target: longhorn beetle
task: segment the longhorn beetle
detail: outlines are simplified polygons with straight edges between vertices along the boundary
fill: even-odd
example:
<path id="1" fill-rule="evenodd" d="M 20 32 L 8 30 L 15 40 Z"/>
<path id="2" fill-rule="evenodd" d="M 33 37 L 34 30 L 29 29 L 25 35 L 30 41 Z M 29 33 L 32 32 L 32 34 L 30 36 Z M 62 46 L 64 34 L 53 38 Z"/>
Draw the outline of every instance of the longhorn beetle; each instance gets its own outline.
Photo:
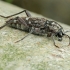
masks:
<path id="1" fill-rule="evenodd" d="M 58 38 L 58 41 L 62 41 L 62 39 L 64 35 L 68 37 L 69 39 L 69 46 L 70 44 L 70 37 L 67 35 L 65 33 L 62 26 L 57 23 L 58 22 L 47 20 L 46 18 L 32 17 L 31 18 L 31 14 L 26 10 L 24 10 L 20 12 L 6 17 L 1 15 L 0 16 L 0 17 L 7 18 L 8 19 L 6 22 L 2 27 L 1 25 L 0 29 L 1 29 L 6 26 L 9 26 L 19 29 L 26 31 L 30 32 L 29 33 L 21 39 L 17 41 L 16 42 L 16 43 L 22 40 L 28 36 L 29 34 L 34 33 L 32 34 L 43 35 L 47 35 L 47 37 L 52 37 L 53 42 L 56 47 L 60 47 L 56 45 L 55 42 L 54 36 Z M 28 17 L 22 17 L 16 16 L 18 17 L 12 18 L 9 17 L 11 17 L 22 13 L 25 12 L 27 16 Z M 9 20 L 8 18 L 10 18 Z"/>

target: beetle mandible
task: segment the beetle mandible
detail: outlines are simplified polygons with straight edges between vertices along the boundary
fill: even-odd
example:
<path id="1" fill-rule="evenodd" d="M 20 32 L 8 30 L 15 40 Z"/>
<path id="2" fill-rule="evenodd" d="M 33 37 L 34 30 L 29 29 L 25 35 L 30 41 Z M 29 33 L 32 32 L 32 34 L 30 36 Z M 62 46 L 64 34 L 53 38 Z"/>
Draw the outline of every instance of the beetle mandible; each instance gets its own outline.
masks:
<path id="1" fill-rule="evenodd" d="M 2 26 L 0 28 L 1 29 L 6 26 L 8 26 L 16 28 L 22 30 L 30 32 L 29 33 L 21 39 L 17 41 L 16 42 L 16 43 L 22 40 L 28 36 L 29 34 L 33 33 L 34 34 L 41 35 L 45 35 L 46 33 L 47 37 L 52 37 L 53 42 L 56 47 L 60 47 L 56 45 L 55 42 L 54 36 L 57 37 L 58 37 L 58 41 L 62 41 L 63 36 L 67 36 L 69 39 L 69 46 L 70 44 L 70 36 L 69 36 L 66 34 L 65 33 L 62 26 L 56 22 L 54 21 L 47 20 L 46 18 L 34 17 L 32 17 L 30 13 L 26 10 L 24 10 L 20 12 L 6 17 L 2 15 L 0 15 L 0 17 L 6 18 L 9 20 L 6 21 L 6 23 Z M 22 13 L 25 12 L 27 16 L 28 17 L 22 17 L 16 16 L 18 17 L 12 18 L 9 17 L 11 17 Z M 8 19 L 8 18 L 10 18 L 11 19 Z"/>

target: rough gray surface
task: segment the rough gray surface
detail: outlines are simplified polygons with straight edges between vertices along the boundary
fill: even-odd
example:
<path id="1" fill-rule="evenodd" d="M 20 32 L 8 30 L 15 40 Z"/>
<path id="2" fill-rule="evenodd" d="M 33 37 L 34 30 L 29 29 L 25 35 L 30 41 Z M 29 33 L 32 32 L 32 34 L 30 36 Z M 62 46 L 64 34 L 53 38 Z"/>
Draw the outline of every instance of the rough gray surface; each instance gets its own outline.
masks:
<path id="1" fill-rule="evenodd" d="M 52 40 L 45 37 L 37 36 L 32 34 L 30 35 L 22 41 L 18 43 L 13 43 L 16 41 L 20 39 L 26 35 L 27 33 L 23 31 L 17 30 L 6 26 L 6 27 L 1 30 L 0 31 L 0 70 L 70 70 L 70 46 L 68 46 L 57 48 L 54 46 Z M 22 10 L 22 9 L 19 8 L 15 6 L 5 3 L 1 1 L 0 2 L 0 14 L 7 16 L 11 14 L 13 14 Z M 5 23 L 5 19 L 4 19 L 0 17 L 0 26 L 4 24 Z M 64 28 L 66 30 L 70 30 L 70 27 L 66 25 L 62 24 L 61 24 Z M 36 16 L 43 17 L 37 14 L 32 13 L 31 12 L 32 16 Z M 19 15 L 21 16 L 25 16 L 24 13 L 23 15 Z M 69 34 L 70 36 L 70 33 Z"/>

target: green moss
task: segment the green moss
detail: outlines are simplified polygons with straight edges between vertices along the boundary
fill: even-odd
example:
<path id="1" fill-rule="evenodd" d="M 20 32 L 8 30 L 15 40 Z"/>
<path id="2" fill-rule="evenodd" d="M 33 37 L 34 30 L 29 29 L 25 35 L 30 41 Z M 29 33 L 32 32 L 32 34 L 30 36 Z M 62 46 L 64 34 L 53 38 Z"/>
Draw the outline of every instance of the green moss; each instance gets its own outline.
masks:
<path id="1" fill-rule="evenodd" d="M 4 69 L 0 67 L 0 70 L 2 70 Z"/>

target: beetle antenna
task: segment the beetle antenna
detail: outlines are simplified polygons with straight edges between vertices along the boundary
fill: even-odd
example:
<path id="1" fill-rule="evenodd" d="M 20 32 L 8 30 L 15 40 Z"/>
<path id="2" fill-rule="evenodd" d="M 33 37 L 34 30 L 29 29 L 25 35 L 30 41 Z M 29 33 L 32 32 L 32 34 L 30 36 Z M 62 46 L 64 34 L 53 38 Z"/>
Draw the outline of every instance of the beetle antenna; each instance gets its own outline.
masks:
<path id="1" fill-rule="evenodd" d="M 4 25 L 0 27 L 0 29 L 4 28 L 7 24 L 8 23 L 4 24 Z"/>
<path id="2" fill-rule="evenodd" d="M 64 33 L 70 32 L 70 31 L 65 31 Z"/>
<path id="3" fill-rule="evenodd" d="M 67 34 L 63 34 L 69 38 L 69 44 L 67 45 L 70 45 L 70 36 L 67 35 Z"/>

